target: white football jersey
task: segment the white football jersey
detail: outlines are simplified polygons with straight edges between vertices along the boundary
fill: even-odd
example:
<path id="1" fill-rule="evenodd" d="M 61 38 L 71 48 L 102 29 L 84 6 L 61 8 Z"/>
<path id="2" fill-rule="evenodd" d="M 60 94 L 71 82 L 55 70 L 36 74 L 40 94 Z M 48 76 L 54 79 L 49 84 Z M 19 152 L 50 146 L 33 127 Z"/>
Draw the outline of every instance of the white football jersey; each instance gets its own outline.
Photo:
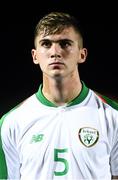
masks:
<path id="1" fill-rule="evenodd" d="M 63 106 L 56 106 L 45 98 L 42 93 L 42 86 L 40 85 L 38 92 L 27 99 L 9 112 L 1 118 L 0 160 L 0 178 L 27 180 L 100 180 L 111 180 L 111 175 L 118 175 L 118 105 L 113 101 L 105 97 L 101 97 L 92 90 L 87 88 L 83 82 L 83 87 L 81 93 L 71 102 Z"/>

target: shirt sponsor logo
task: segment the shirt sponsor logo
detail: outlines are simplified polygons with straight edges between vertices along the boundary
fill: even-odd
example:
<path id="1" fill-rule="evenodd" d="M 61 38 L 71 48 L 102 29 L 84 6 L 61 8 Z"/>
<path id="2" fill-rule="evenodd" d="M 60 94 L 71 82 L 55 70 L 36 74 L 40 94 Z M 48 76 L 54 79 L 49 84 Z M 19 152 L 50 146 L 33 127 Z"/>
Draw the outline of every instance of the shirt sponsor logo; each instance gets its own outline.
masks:
<path id="1" fill-rule="evenodd" d="M 89 127 L 83 127 L 82 129 L 81 127 L 78 133 L 79 138 L 82 144 L 87 147 L 90 147 L 96 144 L 99 138 L 99 133 L 96 129 Z"/>

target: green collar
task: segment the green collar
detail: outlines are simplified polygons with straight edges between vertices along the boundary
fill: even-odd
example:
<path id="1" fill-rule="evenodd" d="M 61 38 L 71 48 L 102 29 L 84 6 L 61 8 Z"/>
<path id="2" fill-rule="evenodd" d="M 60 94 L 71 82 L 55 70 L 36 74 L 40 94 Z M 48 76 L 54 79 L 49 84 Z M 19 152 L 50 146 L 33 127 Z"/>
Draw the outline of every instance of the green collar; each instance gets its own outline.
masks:
<path id="1" fill-rule="evenodd" d="M 88 94 L 89 90 L 86 86 L 82 80 L 82 89 L 79 95 L 70 102 L 68 102 L 67 106 L 70 106 L 75 105 L 80 103 L 85 99 Z M 38 92 L 37 91 L 36 96 L 41 103 L 47 106 L 54 107 L 58 107 L 58 106 L 51 102 L 47 99 L 46 98 L 43 94 L 42 91 L 42 83 L 39 87 Z"/>

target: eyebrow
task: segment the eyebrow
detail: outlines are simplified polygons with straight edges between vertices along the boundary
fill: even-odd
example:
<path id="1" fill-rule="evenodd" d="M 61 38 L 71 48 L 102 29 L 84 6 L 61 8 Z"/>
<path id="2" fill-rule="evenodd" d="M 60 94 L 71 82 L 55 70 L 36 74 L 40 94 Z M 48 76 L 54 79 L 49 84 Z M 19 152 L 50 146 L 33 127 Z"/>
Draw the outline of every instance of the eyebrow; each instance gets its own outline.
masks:
<path id="1" fill-rule="evenodd" d="M 45 39 L 40 40 L 39 43 L 40 45 L 40 43 L 45 41 L 49 41 L 53 43 L 59 43 L 63 41 L 64 41 L 68 42 L 73 43 L 73 41 L 69 39 L 66 39 L 54 40 L 43 38 Z"/>

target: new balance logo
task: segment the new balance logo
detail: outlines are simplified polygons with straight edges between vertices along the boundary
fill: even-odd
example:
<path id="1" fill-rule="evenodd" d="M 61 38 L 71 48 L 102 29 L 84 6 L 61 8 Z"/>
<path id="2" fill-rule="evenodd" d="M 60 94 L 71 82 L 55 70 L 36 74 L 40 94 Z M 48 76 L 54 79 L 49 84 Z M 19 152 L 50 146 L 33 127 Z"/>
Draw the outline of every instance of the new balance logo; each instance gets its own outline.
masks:
<path id="1" fill-rule="evenodd" d="M 31 143 L 35 143 L 39 142 L 43 140 L 44 134 L 36 134 L 38 135 L 33 135 L 31 141 Z"/>

